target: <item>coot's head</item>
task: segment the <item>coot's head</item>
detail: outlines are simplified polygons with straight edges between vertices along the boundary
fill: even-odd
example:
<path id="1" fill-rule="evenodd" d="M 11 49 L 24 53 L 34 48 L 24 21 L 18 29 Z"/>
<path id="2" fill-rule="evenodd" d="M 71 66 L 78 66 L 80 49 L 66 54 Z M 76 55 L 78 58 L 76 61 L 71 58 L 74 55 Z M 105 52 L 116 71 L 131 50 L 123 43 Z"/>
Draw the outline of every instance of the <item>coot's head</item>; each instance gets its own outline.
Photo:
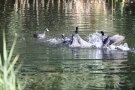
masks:
<path id="1" fill-rule="evenodd" d="M 48 28 L 44 28 L 44 31 L 49 31 Z"/>
<path id="2" fill-rule="evenodd" d="M 104 32 L 102 30 L 101 32 L 102 36 L 104 36 Z"/>
<path id="3" fill-rule="evenodd" d="M 76 27 L 75 33 L 77 34 L 78 33 L 78 29 L 80 28 Z"/>
<path id="4" fill-rule="evenodd" d="M 65 35 L 63 34 L 62 33 L 62 38 L 65 39 Z"/>

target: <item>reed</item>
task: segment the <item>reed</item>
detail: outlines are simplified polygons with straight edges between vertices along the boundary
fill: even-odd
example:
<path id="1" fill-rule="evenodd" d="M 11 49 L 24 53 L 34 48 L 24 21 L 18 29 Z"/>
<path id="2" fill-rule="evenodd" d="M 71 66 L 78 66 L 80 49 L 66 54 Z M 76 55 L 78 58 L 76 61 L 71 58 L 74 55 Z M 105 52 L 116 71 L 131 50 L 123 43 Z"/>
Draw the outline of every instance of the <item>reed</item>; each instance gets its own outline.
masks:
<path id="1" fill-rule="evenodd" d="M 16 34 L 11 48 L 9 52 L 8 53 L 6 42 L 5 32 L 3 29 L 3 57 L 0 53 L 0 90 L 22 90 L 21 84 L 20 84 L 19 80 L 16 75 L 17 75 L 18 69 L 19 68 L 14 69 L 15 64 L 17 61 L 19 57 L 19 55 L 16 55 L 12 60 L 12 57 L 15 46 L 17 38 L 17 34 Z"/>

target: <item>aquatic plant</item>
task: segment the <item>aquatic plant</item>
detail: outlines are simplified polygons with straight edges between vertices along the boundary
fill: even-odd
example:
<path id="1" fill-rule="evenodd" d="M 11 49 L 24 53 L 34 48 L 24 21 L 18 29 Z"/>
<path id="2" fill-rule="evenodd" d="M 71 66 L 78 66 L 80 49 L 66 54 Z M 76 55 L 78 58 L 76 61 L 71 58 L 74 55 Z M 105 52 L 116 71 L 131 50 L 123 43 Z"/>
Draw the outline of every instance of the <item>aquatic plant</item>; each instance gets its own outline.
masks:
<path id="1" fill-rule="evenodd" d="M 0 90 L 22 90 L 21 84 L 20 84 L 19 80 L 16 75 L 17 75 L 17 73 L 19 68 L 18 66 L 15 70 L 14 68 L 15 64 L 17 61 L 19 57 L 19 55 L 16 55 L 14 59 L 12 59 L 13 52 L 16 42 L 17 38 L 17 34 L 15 34 L 15 38 L 13 42 L 12 46 L 9 52 L 8 53 L 6 42 L 5 31 L 3 31 L 3 57 L 0 53 Z"/>

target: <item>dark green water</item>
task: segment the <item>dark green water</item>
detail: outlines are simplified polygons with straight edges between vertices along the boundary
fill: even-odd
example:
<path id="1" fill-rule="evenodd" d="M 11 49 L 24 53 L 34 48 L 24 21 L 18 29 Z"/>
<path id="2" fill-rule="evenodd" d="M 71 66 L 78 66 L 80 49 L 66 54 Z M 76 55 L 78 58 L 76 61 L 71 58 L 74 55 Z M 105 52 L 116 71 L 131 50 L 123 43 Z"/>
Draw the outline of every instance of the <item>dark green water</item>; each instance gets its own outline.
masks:
<path id="1" fill-rule="evenodd" d="M 19 62 L 18 60 L 17 64 L 24 63 L 19 74 L 31 76 L 28 78 L 29 86 L 27 86 L 28 90 L 133 90 L 135 87 L 135 52 L 116 50 L 118 51 L 106 51 L 99 49 L 90 49 L 71 48 L 67 46 L 50 44 L 46 43 L 44 39 L 40 40 L 33 37 L 33 33 L 38 32 L 42 32 L 44 27 L 47 27 L 50 31 L 46 33 L 46 40 L 54 38 L 61 38 L 61 34 L 65 33 L 66 36 L 70 37 L 74 31 L 76 26 L 80 27 L 79 28 L 79 33 L 82 38 L 86 40 L 88 35 L 101 30 L 105 31 L 108 35 L 119 34 L 124 35 L 126 39 L 125 40 L 128 44 L 132 50 L 135 46 L 135 17 L 134 4 L 128 4 L 120 2 L 113 2 L 113 4 L 110 2 L 107 3 L 103 0 L 86 0 L 85 2 L 81 0 L 77 0 L 74 2 L 71 0 L 67 1 L 53 0 L 45 0 L 44 4 L 37 0 L 35 3 L 31 0 L 29 4 L 18 4 L 15 9 L 14 2 L 8 3 L 3 8 L 1 4 L 0 21 L 0 32 L 4 29 L 6 30 L 7 44 L 10 49 L 14 37 L 14 33 L 18 33 L 18 38 L 14 53 L 14 56 L 19 53 L 20 55 Z M 1 38 L 3 36 L 0 34 Z"/>

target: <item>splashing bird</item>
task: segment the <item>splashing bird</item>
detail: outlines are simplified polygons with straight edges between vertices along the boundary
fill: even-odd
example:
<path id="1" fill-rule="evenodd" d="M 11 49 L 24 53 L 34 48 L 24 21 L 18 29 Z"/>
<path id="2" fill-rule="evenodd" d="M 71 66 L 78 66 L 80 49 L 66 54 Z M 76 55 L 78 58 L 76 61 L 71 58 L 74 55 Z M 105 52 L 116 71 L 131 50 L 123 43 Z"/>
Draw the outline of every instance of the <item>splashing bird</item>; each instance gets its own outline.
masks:
<path id="1" fill-rule="evenodd" d="M 71 44 L 72 42 L 73 41 L 69 38 L 64 36 L 66 35 L 62 34 L 62 39 L 64 44 Z"/>
<path id="2" fill-rule="evenodd" d="M 101 31 L 102 37 L 102 41 L 104 46 L 106 46 L 119 43 L 125 39 L 125 37 L 121 35 L 115 34 L 117 35 L 109 36 L 105 35 L 103 31 Z"/>

